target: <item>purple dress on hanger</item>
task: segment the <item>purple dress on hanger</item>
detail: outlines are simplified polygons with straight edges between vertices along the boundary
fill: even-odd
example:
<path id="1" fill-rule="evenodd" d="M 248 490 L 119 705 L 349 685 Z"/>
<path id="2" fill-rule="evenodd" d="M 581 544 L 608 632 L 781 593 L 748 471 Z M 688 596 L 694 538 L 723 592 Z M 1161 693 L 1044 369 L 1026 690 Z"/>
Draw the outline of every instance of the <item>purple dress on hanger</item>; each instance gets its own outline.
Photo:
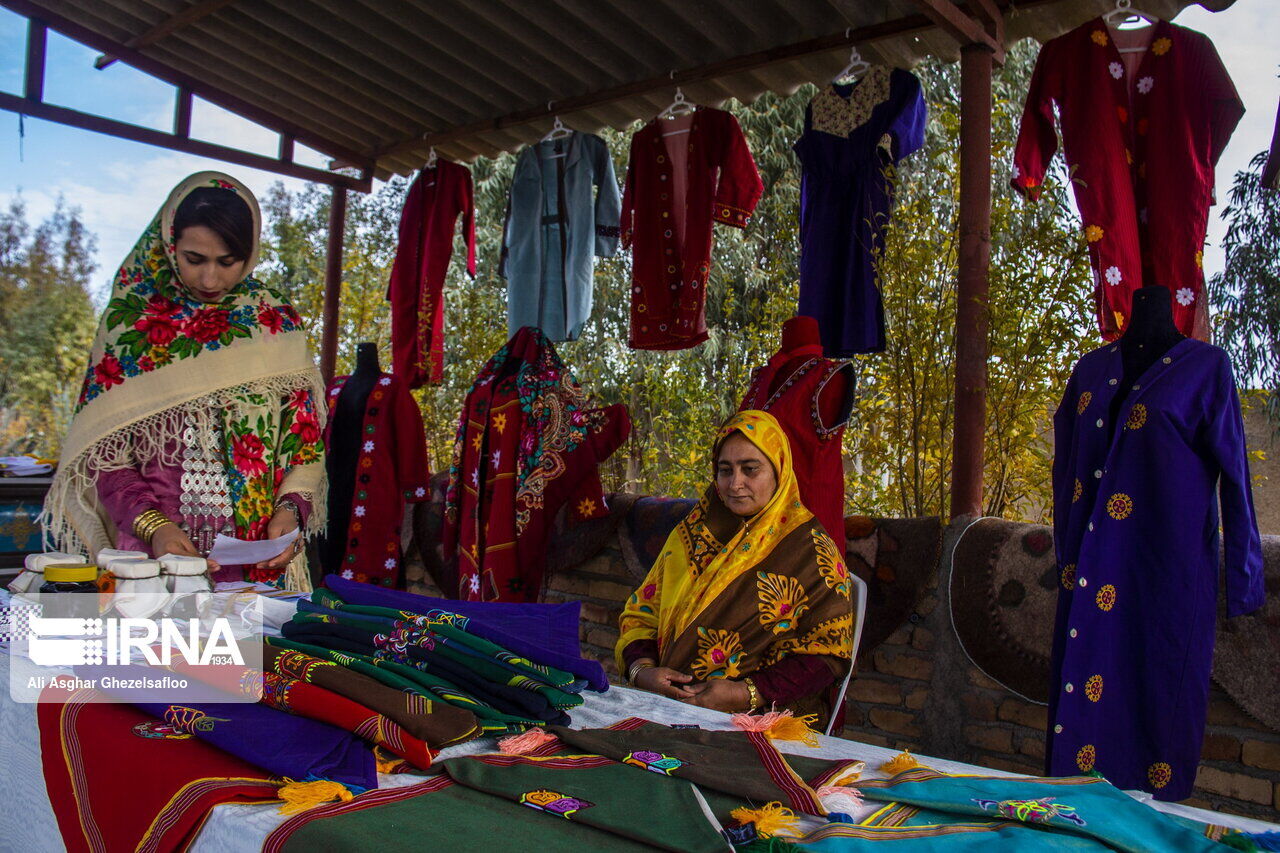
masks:
<path id="1" fill-rule="evenodd" d="M 813 98 L 806 112 L 804 134 L 793 146 L 802 166 L 800 217 L 800 290 L 798 314 L 817 318 L 826 357 L 842 357 L 885 349 L 884 314 L 872 256 L 879 245 L 892 207 L 892 187 L 883 169 L 922 147 L 927 113 L 919 80 L 907 71 L 874 65 L 854 85 L 830 85 Z"/>

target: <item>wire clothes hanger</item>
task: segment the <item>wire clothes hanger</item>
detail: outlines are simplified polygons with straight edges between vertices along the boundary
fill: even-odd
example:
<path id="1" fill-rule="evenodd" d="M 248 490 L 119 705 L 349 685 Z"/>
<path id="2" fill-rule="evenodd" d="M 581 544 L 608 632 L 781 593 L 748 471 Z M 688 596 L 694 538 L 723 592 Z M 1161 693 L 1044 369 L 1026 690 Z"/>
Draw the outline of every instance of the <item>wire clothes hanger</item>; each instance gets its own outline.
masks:
<path id="1" fill-rule="evenodd" d="M 870 64 L 862 58 L 856 45 L 851 47 L 849 64 L 832 78 L 831 83 L 836 84 L 843 82 L 853 83 L 871 68 Z M 847 29 L 846 37 L 849 31 Z"/>
<path id="2" fill-rule="evenodd" d="M 687 100 L 681 88 L 677 87 L 673 101 L 657 115 L 660 120 L 670 120 L 696 111 L 696 105 Z M 679 129 L 662 133 L 662 136 L 670 136 L 690 132 L 690 127 Z"/>
<path id="3" fill-rule="evenodd" d="M 572 136 L 575 131 L 565 126 L 558 115 L 556 115 L 551 129 L 542 139 L 543 142 L 554 141 L 566 138 Z M 566 156 L 568 152 L 559 151 L 548 156 L 551 158 L 557 158 Z M 548 110 L 550 107 L 550 103 L 548 103 Z"/>
<path id="4" fill-rule="evenodd" d="M 430 146 L 428 156 L 424 168 L 429 169 L 434 168 L 437 162 L 438 157 L 434 146 Z"/>
<path id="5" fill-rule="evenodd" d="M 1155 16 L 1133 7 L 1132 0 L 1116 0 L 1115 8 L 1103 15 L 1103 21 L 1108 28 L 1117 29 L 1123 24 L 1143 21 L 1152 25 L 1159 23 L 1160 19 Z M 1119 48 L 1119 52 L 1124 53 L 1142 52 L 1147 48 L 1141 47 L 1134 48 Z"/>

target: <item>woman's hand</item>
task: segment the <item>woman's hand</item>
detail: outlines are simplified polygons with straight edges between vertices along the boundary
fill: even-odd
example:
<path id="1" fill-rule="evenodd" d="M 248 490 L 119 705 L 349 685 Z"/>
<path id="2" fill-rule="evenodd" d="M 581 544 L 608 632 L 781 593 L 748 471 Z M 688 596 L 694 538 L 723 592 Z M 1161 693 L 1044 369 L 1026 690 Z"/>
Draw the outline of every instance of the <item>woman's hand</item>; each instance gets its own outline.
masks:
<path id="1" fill-rule="evenodd" d="M 200 553 L 190 538 L 177 524 L 170 522 L 159 528 L 151 538 L 150 545 L 153 554 L 158 558 L 168 554 L 200 557 Z M 216 561 L 206 560 L 210 572 L 217 571 L 220 567 Z"/>
<path id="2" fill-rule="evenodd" d="M 634 684 L 641 689 L 678 700 L 687 701 L 694 695 L 692 690 L 686 685 L 693 680 L 691 676 L 667 667 L 651 666 L 640 671 L 636 676 Z"/>
<path id="3" fill-rule="evenodd" d="M 298 518 L 292 509 L 285 507 L 281 507 L 276 510 L 268 524 L 266 530 L 265 539 L 271 539 L 278 538 L 298 528 Z M 284 568 L 300 550 L 302 541 L 300 536 L 279 555 L 269 560 L 258 563 L 255 567 L 260 570 L 276 570 Z"/>
<path id="4" fill-rule="evenodd" d="M 693 695 L 683 701 L 696 706 L 731 713 L 749 711 L 751 703 L 750 691 L 743 682 L 725 679 L 716 679 L 704 683 L 691 685 L 690 689 Z"/>

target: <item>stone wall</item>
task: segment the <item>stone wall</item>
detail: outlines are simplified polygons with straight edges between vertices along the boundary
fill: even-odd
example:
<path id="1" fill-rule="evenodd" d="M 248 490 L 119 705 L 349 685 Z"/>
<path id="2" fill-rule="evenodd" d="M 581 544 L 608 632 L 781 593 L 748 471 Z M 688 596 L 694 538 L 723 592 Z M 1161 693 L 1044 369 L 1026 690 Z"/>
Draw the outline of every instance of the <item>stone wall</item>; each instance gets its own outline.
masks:
<path id="1" fill-rule="evenodd" d="M 1020 773 L 1042 773 L 1047 709 L 1017 696 L 986 676 L 969 662 L 952 629 L 949 609 L 941 604 L 936 583 L 925 592 L 910 618 L 877 648 L 860 650 L 858 671 L 850 685 L 845 726 L 840 735 L 850 739 Z M 1216 684 L 1212 690 L 1204 752 L 1191 805 L 1280 822 L 1280 735 L 1251 719 Z M 639 580 L 628 573 L 615 538 L 600 552 L 572 569 L 559 571 L 548 580 L 546 601 L 582 601 L 581 637 L 584 654 L 598 658 L 614 681 L 619 679 L 613 657 L 619 612 Z M 437 594 L 418 565 L 410 567 L 411 589 Z M 941 553 L 950 554 L 958 530 L 948 529 Z M 937 577 L 948 576 L 944 566 Z"/>

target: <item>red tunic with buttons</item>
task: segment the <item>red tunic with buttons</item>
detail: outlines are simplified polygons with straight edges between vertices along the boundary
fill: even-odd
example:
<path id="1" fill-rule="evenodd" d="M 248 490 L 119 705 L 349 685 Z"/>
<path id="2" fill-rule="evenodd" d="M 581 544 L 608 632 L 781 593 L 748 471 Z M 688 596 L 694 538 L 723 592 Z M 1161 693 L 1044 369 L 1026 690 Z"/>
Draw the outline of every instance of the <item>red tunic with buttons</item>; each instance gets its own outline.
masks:
<path id="1" fill-rule="evenodd" d="M 401 586 L 401 524 L 405 504 L 429 500 L 429 472 L 421 413 L 406 384 L 391 375 L 383 374 L 369 395 L 361 428 L 362 435 L 347 533 L 348 538 L 341 574 L 345 578 L 388 586 Z M 349 376 L 339 376 L 329 386 L 328 399 L 331 410 Z M 325 442 L 328 447 L 334 418 L 326 423 Z"/>
<path id="2" fill-rule="evenodd" d="M 1175 323 L 1184 334 L 1203 338 L 1208 332 L 1202 261 L 1208 214 L 1214 191 L 1214 168 L 1244 109 L 1211 41 L 1203 34 L 1162 21 L 1150 31 L 1110 31 L 1100 17 L 1043 45 L 1029 89 L 1014 158 L 1012 186 L 1036 199 L 1058 142 L 1053 119 L 1056 106 L 1064 152 L 1081 214 L 1095 277 L 1095 305 L 1102 335 L 1107 341 L 1117 338 L 1127 326 L 1134 290 L 1158 284 L 1171 290 Z M 1139 62 L 1127 65 L 1115 42 L 1150 38 Z"/>
<path id="3" fill-rule="evenodd" d="M 852 367 L 849 361 L 823 358 L 821 344 L 780 353 L 757 370 L 738 410 L 757 409 L 770 413 L 779 421 L 790 442 L 802 502 L 817 518 L 843 555 L 845 548 L 844 513 L 844 476 L 841 454 L 843 430 L 848 419 L 849 406 L 838 405 L 838 415 L 833 419 L 829 407 L 819 405 L 824 389 L 843 371 L 849 374 L 847 387 L 852 388 Z"/>
<path id="4" fill-rule="evenodd" d="M 434 167 L 423 169 L 411 186 L 405 200 L 399 228 L 399 240 L 386 298 L 391 302 L 393 371 L 413 388 L 442 382 L 443 354 L 443 287 L 454 244 L 454 228 L 459 215 L 463 217 L 462 232 L 467 248 L 467 273 L 474 278 L 476 267 L 473 191 L 470 172 L 465 166 L 439 159 Z"/>
<path id="5" fill-rule="evenodd" d="M 695 113 L 672 120 L 654 119 L 633 137 L 621 218 L 622 244 L 633 249 L 633 275 L 630 347 L 639 349 L 674 350 L 692 347 L 706 340 L 705 301 L 713 238 L 713 221 L 744 229 L 763 192 L 763 185 L 737 120 L 728 111 L 699 107 Z"/>

